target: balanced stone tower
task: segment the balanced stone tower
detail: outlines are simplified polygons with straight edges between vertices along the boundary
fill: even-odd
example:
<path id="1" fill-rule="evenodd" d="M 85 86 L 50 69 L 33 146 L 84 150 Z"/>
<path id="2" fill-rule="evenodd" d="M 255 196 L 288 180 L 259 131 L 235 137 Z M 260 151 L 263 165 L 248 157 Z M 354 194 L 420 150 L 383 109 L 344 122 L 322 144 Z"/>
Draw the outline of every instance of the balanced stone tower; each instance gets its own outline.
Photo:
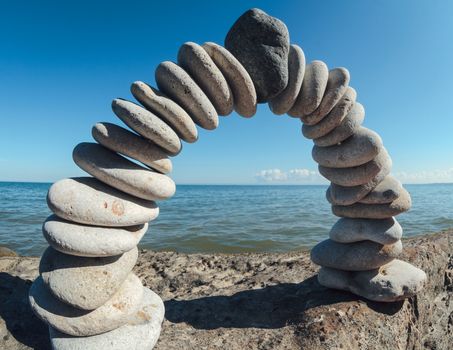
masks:
<path id="1" fill-rule="evenodd" d="M 183 141 L 193 143 L 199 138 L 196 125 L 208 130 L 214 130 L 219 124 L 218 115 L 225 116 L 235 111 L 247 119 L 256 113 L 257 103 L 267 103 L 275 114 L 288 114 L 303 120 L 302 132 L 306 137 L 314 140 L 313 157 L 319 164 L 319 172 L 332 182 L 327 194 L 335 214 L 342 217 L 330 231 L 330 239 L 319 244 L 312 251 L 312 261 L 322 266 L 318 278 L 320 283 L 328 287 L 347 290 L 373 300 L 390 301 L 412 296 L 421 289 L 426 278 L 424 272 L 402 261 L 394 260 L 401 251 L 402 228 L 393 217 L 410 208 L 410 196 L 390 174 L 391 160 L 378 134 L 361 126 L 364 118 L 364 108 L 356 99 L 356 91 L 349 86 L 349 73 L 345 68 L 328 69 L 325 63 L 316 60 L 306 65 L 304 53 L 299 46 L 290 44 L 288 31 L 284 23 L 258 9 L 252 9 L 243 14 L 234 24 L 226 36 L 225 47 L 209 42 L 202 45 L 190 42 L 181 45 L 176 62 L 164 61 L 155 70 L 156 88 L 138 80 L 131 85 L 131 92 L 140 104 L 121 99 L 112 100 L 113 113 L 131 130 L 109 123 L 97 123 L 92 129 L 93 142 L 80 143 L 73 151 L 74 162 L 92 177 L 62 179 L 52 185 L 47 196 L 48 205 L 53 213 L 43 224 L 43 233 L 50 246 L 42 256 L 38 277 L 30 289 L 30 302 L 33 310 L 48 326 L 53 349 L 110 349 L 152 349 L 157 341 L 164 316 L 164 304 L 157 294 L 142 286 L 140 279 L 132 272 L 138 256 L 137 245 L 148 229 L 148 223 L 159 215 L 158 201 L 170 198 L 175 192 L 175 184 L 168 174 L 173 170 L 170 158 L 180 153 Z"/>

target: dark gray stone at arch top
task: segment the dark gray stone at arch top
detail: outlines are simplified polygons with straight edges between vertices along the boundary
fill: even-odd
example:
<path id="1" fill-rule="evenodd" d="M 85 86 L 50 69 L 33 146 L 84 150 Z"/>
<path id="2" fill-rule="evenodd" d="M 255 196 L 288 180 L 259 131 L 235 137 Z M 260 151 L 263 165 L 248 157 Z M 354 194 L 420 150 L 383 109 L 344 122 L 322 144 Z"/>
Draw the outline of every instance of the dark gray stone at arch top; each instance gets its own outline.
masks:
<path id="1" fill-rule="evenodd" d="M 285 24 L 280 20 L 267 14 L 262 10 L 254 8 L 247 11 L 237 19 L 229 31 L 225 39 L 225 48 L 229 50 L 241 63 L 245 68 L 253 80 L 257 94 L 258 103 L 264 103 L 284 90 L 288 82 L 289 33 Z"/>

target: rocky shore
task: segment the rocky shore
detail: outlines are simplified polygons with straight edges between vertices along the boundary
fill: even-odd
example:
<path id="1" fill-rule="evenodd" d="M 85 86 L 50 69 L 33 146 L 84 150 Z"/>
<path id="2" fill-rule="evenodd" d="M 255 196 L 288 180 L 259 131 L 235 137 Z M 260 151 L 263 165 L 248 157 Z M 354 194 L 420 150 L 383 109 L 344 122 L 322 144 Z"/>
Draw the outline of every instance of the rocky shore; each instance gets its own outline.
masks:
<path id="1" fill-rule="evenodd" d="M 157 292 L 165 302 L 166 313 L 161 335 L 155 349 L 386 349 L 449 349 L 453 339 L 453 230 L 404 240 L 403 259 L 426 271 L 429 282 L 422 293 L 404 301 L 393 303 L 371 302 L 349 293 L 325 288 L 318 284 L 316 277 L 318 267 L 311 262 L 307 251 L 273 254 L 182 254 L 171 252 L 156 252 L 142 250 L 134 270 L 145 286 Z M 38 257 L 0 257 L 0 349 L 49 349 L 48 327 L 34 316 L 28 303 L 27 295 L 32 282 L 38 275 Z"/>

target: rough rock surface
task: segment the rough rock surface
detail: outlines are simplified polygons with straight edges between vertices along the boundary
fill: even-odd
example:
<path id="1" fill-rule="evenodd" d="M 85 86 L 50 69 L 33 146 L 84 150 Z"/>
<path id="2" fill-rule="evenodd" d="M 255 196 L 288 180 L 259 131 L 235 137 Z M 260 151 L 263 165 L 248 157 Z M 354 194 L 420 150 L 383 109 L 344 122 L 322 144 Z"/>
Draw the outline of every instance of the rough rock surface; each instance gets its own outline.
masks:
<path id="1" fill-rule="evenodd" d="M 318 268 L 310 262 L 309 253 L 300 251 L 280 254 L 207 255 L 203 254 L 186 255 L 169 252 L 142 252 L 135 270 L 146 286 L 151 288 L 165 300 L 166 316 L 156 350 L 187 349 L 344 349 L 417 349 L 445 350 L 450 348 L 453 336 L 453 230 L 403 241 L 404 249 L 400 259 L 408 261 L 427 272 L 428 284 L 420 294 L 403 302 L 389 303 L 370 302 L 347 292 L 327 289 L 319 285 L 315 275 Z M 47 327 L 32 314 L 26 297 L 32 281 L 37 275 L 38 258 L 25 258 L 3 257 L 0 262 L 0 348 L 5 350 L 22 349 L 50 349 Z"/>

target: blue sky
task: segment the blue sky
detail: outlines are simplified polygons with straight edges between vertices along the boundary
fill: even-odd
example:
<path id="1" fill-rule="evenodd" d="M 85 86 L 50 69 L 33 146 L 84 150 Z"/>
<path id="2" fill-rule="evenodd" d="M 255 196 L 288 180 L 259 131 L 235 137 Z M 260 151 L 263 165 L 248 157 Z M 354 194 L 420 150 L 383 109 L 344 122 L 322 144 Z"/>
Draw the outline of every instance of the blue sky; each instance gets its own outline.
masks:
<path id="1" fill-rule="evenodd" d="M 80 1 L 4 1 L 0 13 L 0 180 L 15 181 L 54 181 L 60 178 L 84 174 L 72 162 L 71 151 L 78 142 L 91 140 L 90 127 L 98 121 L 119 122 L 110 110 L 111 100 L 116 97 L 131 98 L 129 87 L 134 80 L 141 80 L 154 84 L 154 69 L 162 60 L 175 60 L 179 46 L 186 41 L 204 42 L 213 41 L 221 44 L 232 23 L 248 8 L 259 7 L 284 21 L 289 29 L 292 42 L 302 46 L 308 61 L 321 58 L 330 68 L 346 66 L 351 74 L 351 84 L 358 92 L 358 99 L 366 108 L 365 125 L 380 133 L 393 159 L 393 171 L 403 182 L 453 182 L 453 115 L 451 106 L 453 99 L 453 2 L 401 0 L 371 1 L 128 1 Z M 185 144 L 182 153 L 173 159 L 174 169 L 172 176 L 177 183 L 318 183 L 317 166 L 311 158 L 312 143 L 301 136 L 300 121 L 289 117 L 272 115 L 266 105 L 260 105 L 256 116 L 248 121 L 235 114 L 220 118 L 220 127 L 214 131 L 200 130 L 200 140 L 194 144 Z"/>

